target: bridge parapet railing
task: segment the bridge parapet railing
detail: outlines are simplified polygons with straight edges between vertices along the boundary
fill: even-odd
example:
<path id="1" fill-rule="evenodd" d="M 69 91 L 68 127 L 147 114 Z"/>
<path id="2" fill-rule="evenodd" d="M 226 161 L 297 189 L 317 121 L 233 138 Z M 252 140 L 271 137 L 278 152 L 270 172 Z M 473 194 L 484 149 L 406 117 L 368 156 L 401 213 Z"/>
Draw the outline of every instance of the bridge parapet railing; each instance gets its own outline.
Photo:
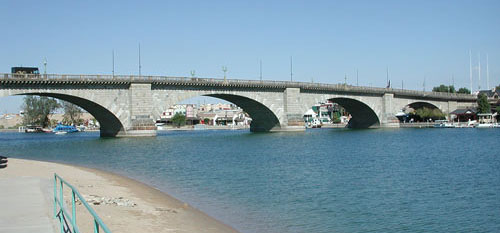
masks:
<path id="1" fill-rule="evenodd" d="M 6 74 L 0 75 L 2 80 L 35 80 L 58 81 L 83 81 L 94 82 L 98 81 L 137 82 L 141 82 L 150 83 L 154 82 L 161 83 L 210 83 L 220 85 L 246 85 L 262 87 L 291 87 L 309 89 L 315 89 L 333 91 L 351 91 L 363 93 L 373 93 L 378 94 L 389 93 L 393 93 L 397 95 L 418 96 L 429 97 L 455 99 L 474 99 L 475 95 L 454 93 L 434 92 L 430 92 L 392 88 L 369 87 L 359 86 L 355 86 L 344 84 L 332 84 L 305 82 L 287 81 L 259 80 L 232 79 L 210 78 L 188 77 L 153 76 L 119 75 L 85 75 L 63 74 Z"/>

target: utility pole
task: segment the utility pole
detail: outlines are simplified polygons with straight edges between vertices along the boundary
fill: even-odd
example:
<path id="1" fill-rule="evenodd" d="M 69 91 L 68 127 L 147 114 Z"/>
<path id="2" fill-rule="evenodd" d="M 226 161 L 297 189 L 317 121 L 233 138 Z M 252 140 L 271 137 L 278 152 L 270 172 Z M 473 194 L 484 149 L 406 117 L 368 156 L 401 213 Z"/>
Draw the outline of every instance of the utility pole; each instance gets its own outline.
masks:
<path id="1" fill-rule="evenodd" d="M 359 86 L 359 76 L 358 69 L 356 69 L 356 86 Z"/>
<path id="2" fill-rule="evenodd" d="M 470 64 L 469 68 L 470 72 L 470 91 L 472 95 L 473 89 L 472 91 L 473 86 L 472 73 L 472 63 L 471 54 L 471 50 L 469 50 L 469 56 Z"/>
<path id="3" fill-rule="evenodd" d="M 112 51 L 112 77 L 114 77 L 115 70 L 114 69 L 114 48 Z"/>
<path id="4" fill-rule="evenodd" d="M 478 54 L 478 91 L 482 90 L 481 89 L 481 64 L 480 51 Z"/>
<path id="5" fill-rule="evenodd" d="M 386 82 L 387 88 L 390 88 L 389 76 L 388 65 L 386 68 Z"/>
<path id="6" fill-rule="evenodd" d="M 228 81 L 227 80 L 226 78 L 227 68 L 226 66 L 222 66 L 222 70 L 224 73 L 224 82 Z"/>
<path id="7" fill-rule="evenodd" d="M 423 90 L 425 93 L 426 89 L 426 76 L 424 76 L 423 86 Z"/>
<path id="8" fill-rule="evenodd" d="M 487 87 L 488 91 L 490 89 L 489 82 L 489 61 L 488 54 L 486 54 L 486 58 L 487 62 L 486 66 L 487 78 Z"/>
<path id="9" fill-rule="evenodd" d="M 290 56 L 290 81 L 293 82 L 293 63 L 292 56 Z"/>
<path id="10" fill-rule="evenodd" d="M 262 60 L 259 61 L 260 65 L 260 81 L 262 81 Z"/>
<path id="11" fill-rule="evenodd" d="M 139 76 L 141 76 L 141 51 L 140 42 L 139 45 Z"/>

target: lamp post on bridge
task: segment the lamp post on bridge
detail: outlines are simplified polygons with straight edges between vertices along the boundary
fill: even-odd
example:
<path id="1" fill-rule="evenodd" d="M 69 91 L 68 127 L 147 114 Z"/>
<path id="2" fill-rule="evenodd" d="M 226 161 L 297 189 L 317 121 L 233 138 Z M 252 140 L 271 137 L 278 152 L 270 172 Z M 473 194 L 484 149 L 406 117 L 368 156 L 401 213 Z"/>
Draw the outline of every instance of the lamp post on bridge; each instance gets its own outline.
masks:
<path id="1" fill-rule="evenodd" d="M 259 61 L 260 67 L 260 80 L 262 83 L 262 60 Z"/>
<path id="2" fill-rule="evenodd" d="M 43 61 L 44 67 L 44 74 L 46 77 L 47 73 L 47 60 L 48 59 L 44 58 L 44 63 Z"/>
<path id="3" fill-rule="evenodd" d="M 222 70 L 224 73 L 224 82 L 228 81 L 227 80 L 226 76 L 227 70 L 228 70 L 226 66 L 222 66 Z"/>
<path id="4" fill-rule="evenodd" d="M 138 48 L 139 52 L 138 56 L 139 54 L 138 58 L 140 59 L 138 59 L 139 63 L 139 78 L 141 75 L 141 51 L 140 42 L 139 44 Z"/>
<path id="5" fill-rule="evenodd" d="M 359 86 L 359 73 L 357 68 L 356 71 L 356 86 Z"/>
<path id="6" fill-rule="evenodd" d="M 112 77 L 114 78 L 115 73 L 114 66 L 115 68 L 114 59 L 114 55 L 115 57 L 114 52 L 114 48 L 112 51 Z"/>

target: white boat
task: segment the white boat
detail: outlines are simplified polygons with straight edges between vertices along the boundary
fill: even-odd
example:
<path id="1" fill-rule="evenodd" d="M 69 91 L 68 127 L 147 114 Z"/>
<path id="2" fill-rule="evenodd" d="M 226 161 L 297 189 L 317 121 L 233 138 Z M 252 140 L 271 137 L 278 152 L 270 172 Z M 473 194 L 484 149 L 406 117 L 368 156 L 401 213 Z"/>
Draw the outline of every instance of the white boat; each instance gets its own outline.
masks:
<path id="1" fill-rule="evenodd" d="M 322 124 L 320 120 L 316 118 L 314 118 L 311 122 L 307 122 L 306 125 L 307 128 L 321 128 Z"/>
<path id="2" fill-rule="evenodd" d="M 452 123 L 451 123 L 446 120 L 436 120 L 434 125 L 432 126 L 435 128 L 455 128 L 456 126 Z"/>
<path id="3" fill-rule="evenodd" d="M 493 128 L 493 124 L 491 123 L 481 123 L 477 125 L 476 128 Z"/>
<path id="4" fill-rule="evenodd" d="M 57 135 L 64 135 L 68 133 L 65 131 L 58 131 L 54 133 Z"/>
<path id="5" fill-rule="evenodd" d="M 315 112 L 311 109 L 309 109 L 304 115 L 305 124 L 307 128 L 321 128 L 321 122 L 318 118 Z"/>

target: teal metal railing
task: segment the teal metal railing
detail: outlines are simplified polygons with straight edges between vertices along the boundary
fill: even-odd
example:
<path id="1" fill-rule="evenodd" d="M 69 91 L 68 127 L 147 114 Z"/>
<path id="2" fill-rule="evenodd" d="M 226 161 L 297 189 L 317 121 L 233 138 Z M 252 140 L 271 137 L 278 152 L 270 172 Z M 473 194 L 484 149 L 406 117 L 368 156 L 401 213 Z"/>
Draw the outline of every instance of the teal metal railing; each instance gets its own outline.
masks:
<path id="1" fill-rule="evenodd" d="M 102 228 L 104 233 L 112 233 L 102 221 L 94 210 L 90 206 L 76 188 L 63 179 L 58 175 L 54 173 L 54 216 L 59 219 L 61 233 L 80 233 L 77 225 L 76 216 L 76 203 L 77 197 L 86 208 L 93 218 L 94 224 L 94 233 L 99 233 Z M 68 212 L 64 205 L 64 201 L 63 188 L 65 185 L 71 189 L 71 216 Z"/>

